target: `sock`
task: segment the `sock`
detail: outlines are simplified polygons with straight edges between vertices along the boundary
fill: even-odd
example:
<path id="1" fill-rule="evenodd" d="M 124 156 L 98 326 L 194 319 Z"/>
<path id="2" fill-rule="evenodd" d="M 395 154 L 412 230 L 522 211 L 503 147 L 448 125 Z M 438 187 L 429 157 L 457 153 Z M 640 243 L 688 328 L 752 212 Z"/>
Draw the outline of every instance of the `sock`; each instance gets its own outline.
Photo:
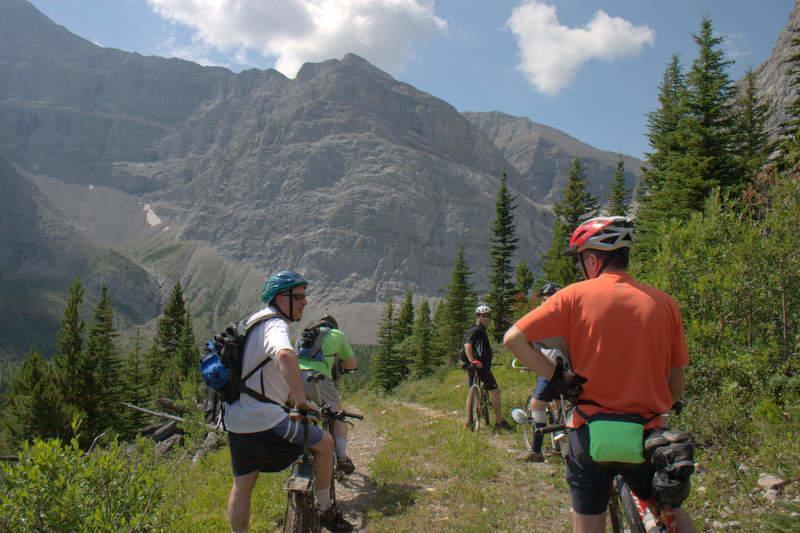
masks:
<path id="1" fill-rule="evenodd" d="M 330 487 L 322 489 L 315 489 L 315 498 L 317 502 L 319 510 L 323 512 L 327 510 L 331 507 L 330 492 Z"/>
<path id="2" fill-rule="evenodd" d="M 342 459 L 347 457 L 347 438 L 342 436 L 335 436 L 335 448 L 337 457 Z"/>
<path id="3" fill-rule="evenodd" d="M 538 429 L 546 426 L 546 414 L 544 410 L 533 410 L 532 417 L 534 421 L 534 427 Z M 538 434 L 534 434 L 532 446 L 532 451 L 539 453 L 541 452 L 544 435 Z"/>

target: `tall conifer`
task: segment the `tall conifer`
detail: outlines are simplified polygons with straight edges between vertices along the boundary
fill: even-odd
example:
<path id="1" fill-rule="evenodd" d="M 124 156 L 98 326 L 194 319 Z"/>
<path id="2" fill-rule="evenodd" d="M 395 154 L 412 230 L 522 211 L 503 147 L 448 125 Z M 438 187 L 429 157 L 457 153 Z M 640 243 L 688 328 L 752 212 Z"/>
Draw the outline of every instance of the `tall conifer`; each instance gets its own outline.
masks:
<path id="1" fill-rule="evenodd" d="M 377 389 L 386 392 L 391 390 L 396 387 L 401 378 L 398 371 L 394 355 L 394 350 L 396 339 L 393 299 L 390 296 L 387 301 L 379 328 L 378 337 L 379 342 L 376 354 L 376 360 L 372 368 L 374 369 L 373 374 L 374 384 Z"/>
<path id="2" fill-rule="evenodd" d="M 414 357 L 412 364 L 412 372 L 415 377 L 423 377 L 429 374 L 434 370 L 436 363 L 432 349 L 432 326 L 429 302 L 424 298 L 416 310 L 412 336 Z"/>
<path id="3" fill-rule="evenodd" d="M 501 176 L 495 207 L 495 218 L 492 229 L 491 246 L 492 268 L 490 275 L 490 289 L 487 299 L 492 311 L 493 330 L 496 338 L 500 339 L 508 328 L 512 317 L 512 308 L 515 291 L 513 276 L 512 260 L 517 247 L 518 239 L 515 234 L 514 212 L 515 202 L 506 184 L 506 176 L 505 171 Z"/>
<path id="4" fill-rule="evenodd" d="M 396 322 L 396 331 L 398 343 L 411 335 L 414 321 L 414 310 L 411 291 L 407 290 L 402 304 L 399 311 Z"/>
<path id="5" fill-rule="evenodd" d="M 758 92 L 755 75 L 752 70 L 748 70 L 743 81 L 737 99 L 736 112 L 736 155 L 740 158 L 745 180 L 751 182 L 765 163 L 770 150 L 768 133 L 766 129 L 766 124 L 771 114 L 771 103 L 763 101 Z"/>
<path id="6" fill-rule="evenodd" d="M 442 306 L 442 321 L 439 333 L 442 339 L 442 349 L 446 358 L 450 363 L 455 362 L 460 351 L 463 335 L 473 320 L 473 315 L 476 304 L 475 294 L 469 279 L 471 275 L 465 256 L 463 244 L 462 244 L 457 255 L 451 274 L 451 279 L 440 307 Z"/>
<path id="7" fill-rule="evenodd" d="M 621 157 L 617 163 L 612 190 L 608 200 L 606 211 L 609 216 L 627 216 L 628 206 L 628 197 L 630 190 L 625 187 L 624 162 Z"/>
<path id="8" fill-rule="evenodd" d="M 121 432 L 125 429 L 124 419 L 120 403 L 123 389 L 122 370 L 122 365 L 116 344 L 118 334 L 113 325 L 113 310 L 106 286 L 101 288 L 101 297 L 94 311 L 93 322 L 89 332 L 87 344 L 86 357 L 92 361 L 91 367 L 95 369 L 96 374 L 97 398 L 97 419 L 88 422 L 99 431 L 111 428 Z"/>
<path id="9" fill-rule="evenodd" d="M 80 279 L 76 278 L 70 287 L 65 309 L 57 336 L 57 342 L 59 349 L 59 353 L 55 359 L 58 371 L 58 379 L 66 401 L 73 404 L 77 403 L 81 381 L 81 362 L 83 350 L 83 339 L 85 324 L 81 317 L 81 307 L 83 303 L 83 289 Z"/>

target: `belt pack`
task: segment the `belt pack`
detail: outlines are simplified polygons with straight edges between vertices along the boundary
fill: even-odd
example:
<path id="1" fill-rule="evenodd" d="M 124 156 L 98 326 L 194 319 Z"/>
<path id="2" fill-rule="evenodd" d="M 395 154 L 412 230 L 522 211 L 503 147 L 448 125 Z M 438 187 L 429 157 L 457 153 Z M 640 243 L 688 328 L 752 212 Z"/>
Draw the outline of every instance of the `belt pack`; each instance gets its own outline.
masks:
<path id="1" fill-rule="evenodd" d="M 648 418 L 637 414 L 617 413 L 599 413 L 589 416 L 576 407 L 578 414 L 586 420 L 589 431 L 589 454 L 594 462 L 603 463 L 643 464 L 645 460 L 644 453 L 644 429 L 646 424 L 655 419 L 658 415 Z M 600 405 L 589 400 L 579 400 L 578 404 Z"/>
<path id="2" fill-rule="evenodd" d="M 689 432 L 661 428 L 655 430 L 650 434 L 645 442 L 645 455 L 647 460 L 656 470 L 652 480 L 652 488 L 657 502 L 661 505 L 675 508 L 679 507 L 688 496 L 690 491 L 690 477 L 694 470 L 694 450 Z"/>

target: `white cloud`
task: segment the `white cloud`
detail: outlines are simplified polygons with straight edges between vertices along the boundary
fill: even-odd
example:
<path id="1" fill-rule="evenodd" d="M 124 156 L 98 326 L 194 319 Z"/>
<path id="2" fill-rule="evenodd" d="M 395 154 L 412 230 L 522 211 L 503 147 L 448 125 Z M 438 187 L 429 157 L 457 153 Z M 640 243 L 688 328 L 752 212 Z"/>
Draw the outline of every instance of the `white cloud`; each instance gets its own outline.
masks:
<path id="1" fill-rule="evenodd" d="M 557 19 L 555 7 L 536 0 L 527 0 L 514 8 L 507 24 L 517 39 L 521 57 L 518 67 L 525 75 L 533 87 L 549 95 L 555 95 L 568 85 L 583 64 L 592 59 L 614 60 L 621 57 L 638 55 L 645 44 L 654 44 L 655 33 L 649 26 L 636 26 L 619 17 L 612 17 L 599 9 L 591 21 L 583 27 L 571 28 L 561 25 Z"/>
<path id="2" fill-rule="evenodd" d="M 414 40 L 447 29 L 447 23 L 435 15 L 433 0 L 147 0 L 150 6 L 163 18 L 192 28 L 194 46 L 206 46 L 227 54 L 231 62 L 242 64 L 250 59 L 249 51 L 275 58 L 275 68 L 288 76 L 294 76 L 304 62 L 326 60 L 352 52 L 363 56 L 385 69 L 396 72 L 403 68 L 412 56 L 411 46 Z"/>

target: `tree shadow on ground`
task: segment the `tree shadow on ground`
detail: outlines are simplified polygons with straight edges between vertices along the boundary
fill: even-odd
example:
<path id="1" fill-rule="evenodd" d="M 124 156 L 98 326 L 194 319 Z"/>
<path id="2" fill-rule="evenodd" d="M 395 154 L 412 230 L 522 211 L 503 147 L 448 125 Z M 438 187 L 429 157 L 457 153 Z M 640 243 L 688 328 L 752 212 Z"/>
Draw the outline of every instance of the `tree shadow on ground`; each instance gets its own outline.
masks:
<path id="1" fill-rule="evenodd" d="M 342 504 L 342 509 L 349 517 L 361 519 L 356 528 L 363 529 L 367 527 L 369 512 L 377 513 L 383 516 L 392 516 L 400 514 L 416 503 L 421 488 L 411 484 L 383 484 L 377 483 L 366 475 L 356 472 L 347 478 L 336 483 L 352 491 L 358 495 Z"/>

